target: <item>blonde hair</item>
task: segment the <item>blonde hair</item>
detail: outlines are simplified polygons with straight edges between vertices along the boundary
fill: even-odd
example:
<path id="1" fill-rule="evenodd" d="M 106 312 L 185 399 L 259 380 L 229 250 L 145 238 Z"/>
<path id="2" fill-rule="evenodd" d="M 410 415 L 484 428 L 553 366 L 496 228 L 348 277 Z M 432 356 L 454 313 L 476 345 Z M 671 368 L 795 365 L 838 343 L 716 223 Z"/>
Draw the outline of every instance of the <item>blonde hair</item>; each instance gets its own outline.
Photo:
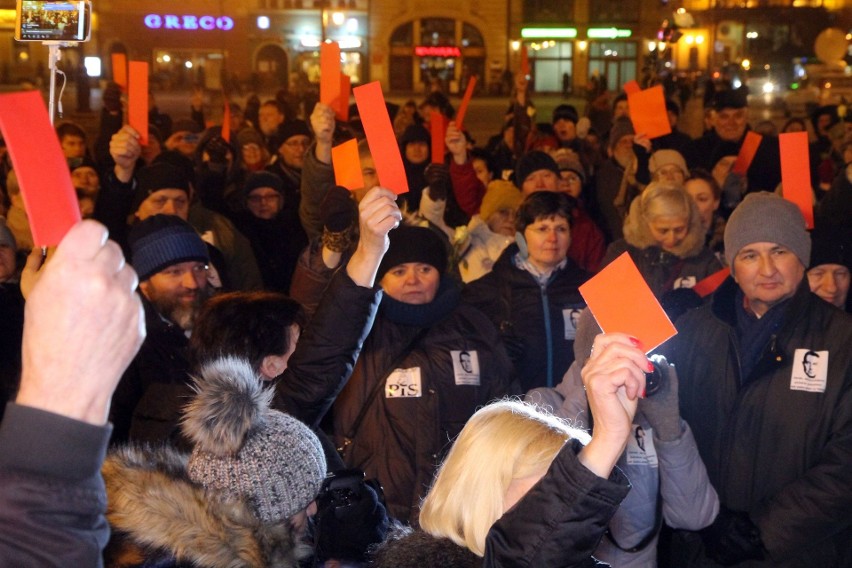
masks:
<path id="1" fill-rule="evenodd" d="M 701 252 L 704 246 L 705 236 L 697 206 L 691 196 L 681 187 L 673 187 L 662 185 L 657 182 L 651 182 L 638 197 L 633 200 L 623 226 L 624 237 L 627 243 L 639 248 L 645 248 L 658 245 L 648 225 L 659 217 L 670 216 L 682 217 L 686 219 L 688 228 L 687 237 L 671 252 L 682 258 L 694 256 Z"/>
<path id="2" fill-rule="evenodd" d="M 504 498 L 512 480 L 545 472 L 568 439 L 577 438 L 584 442 L 589 439 L 586 433 L 569 427 L 565 422 L 529 404 L 514 400 L 503 400 L 483 407 L 469 419 L 437 473 L 434 483 L 422 504 L 419 522 L 422 529 L 433 536 L 447 538 L 480 556 L 484 555 L 486 536 L 492 526 L 503 514 Z"/>

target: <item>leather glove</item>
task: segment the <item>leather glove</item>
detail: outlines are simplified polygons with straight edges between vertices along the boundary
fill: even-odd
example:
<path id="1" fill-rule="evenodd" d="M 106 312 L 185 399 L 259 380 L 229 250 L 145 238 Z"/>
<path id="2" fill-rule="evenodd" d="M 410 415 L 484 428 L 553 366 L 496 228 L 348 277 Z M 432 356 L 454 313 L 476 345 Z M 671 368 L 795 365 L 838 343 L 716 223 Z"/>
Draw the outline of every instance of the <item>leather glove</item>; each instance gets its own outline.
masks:
<path id="1" fill-rule="evenodd" d="M 747 513 L 743 512 L 732 511 L 723 507 L 719 514 L 711 525 L 700 532 L 707 556 L 716 562 L 725 566 L 731 566 L 747 560 L 765 560 L 766 551 L 762 543 L 758 527 L 752 522 Z"/>
<path id="2" fill-rule="evenodd" d="M 639 400 L 638 408 L 644 415 L 652 427 L 655 437 L 662 441 L 671 441 L 677 439 L 681 433 L 681 424 L 678 406 L 678 378 L 674 367 L 668 364 L 664 357 L 653 354 L 652 358 L 661 386 L 654 392 L 649 393 L 646 397 Z"/>
<path id="3" fill-rule="evenodd" d="M 434 200 L 438 201 L 447 199 L 451 186 L 449 167 L 444 164 L 433 164 L 428 165 L 423 173 L 429 187 L 429 196 Z"/>
<path id="4" fill-rule="evenodd" d="M 335 186 L 328 191 L 321 204 L 320 219 L 325 229 L 335 233 L 343 231 L 349 228 L 357 222 L 358 214 L 357 206 L 350 193 L 347 189 L 341 186 Z"/>

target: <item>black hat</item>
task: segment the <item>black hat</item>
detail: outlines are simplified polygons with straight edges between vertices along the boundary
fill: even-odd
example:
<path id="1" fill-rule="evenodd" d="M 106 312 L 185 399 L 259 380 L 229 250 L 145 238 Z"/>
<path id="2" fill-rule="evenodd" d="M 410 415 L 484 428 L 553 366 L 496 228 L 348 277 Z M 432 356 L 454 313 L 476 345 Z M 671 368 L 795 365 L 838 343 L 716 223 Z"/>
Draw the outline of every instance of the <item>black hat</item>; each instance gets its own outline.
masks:
<path id="1" fill-rule="evenodd" d="M 244 194 L 248 195 L 254 190 L 259 188 L 268 187 L 282 194 L 284 189 L 284 183 L 281 177 L 274 173 L 266 171 L 258 171 L 250 174 L 247 179 L 244 188 Z"/>
<path id="2" fill-rule="evenodd" d="M 558 120 L 563 119 L 572 122 L 576 124 L 579 119 L 578 113 L 576 109 L 573 105 L 565 104 L 560 104 L 553 110 L 552 117 L 552 123 L 556 123 Z"/>
<path id="3" fill-rule="evenodd" d="M 443 275 L 448 265 L 448 250 L 441 238 L 436 232 L 430 228 L 402 225 L 389 233 L 389 247 L 378 269 L 377 280 L 381 279 L 385 273 L 396 266 L 407 263 L 421 263 L 428 264 L 434 267 Z"/>
<path id="4" fill-rule="evenodd" d="M 304 120 L 297 119 L 290 120 L 280 124 L 271 138 L 271 146 L 276 150 L 289 139 L 294 136 L 302 135 L 311 138 L 312 134 L 307 124 Z"/>
<path id="5" fill-rule="evenodd" d="M 136 176 L 137 185 L 130 211 L 136 212 L 144 201 L 154 192 L 164 189 L 178 189 L 190 194 L 190 183 L 185 171 L 176 165 L 164 161 L 154 163 L 139 170 Z"/>
<path id="6" fill-rule="evenodd" d="M 419 124 L 412 124 L 406 128 L 399 140 L 400 147 L 404 149 L 407 144 L 414 142 L 423 142 L 427 144 L 431 144 L 431 136 L 428 130 L 423 126 Z"/>
<path id="7" fill-rule="evenodd" d="M 140 281 L 144 281 L 165 268 L 182 262 L 195 261 L 209 263 L 209 257 L 206 245 L 191 225 L 177 216 L 157 214 L 149 217 L 136 224 L 131 230 L 128 236 L 128 242 L 131 253 L 131 263 L 138 275 Z"/>
<path id="8" fill-rule="evenodd" d="M 837 124 L 840 120 L 838 113 L 838 105 L 823 105 L 814 110 L 811 116 L 811 121 L 815 129 L 816 128 L 819 117 L 823 115 L 828 115 L 831 119 L 830 125 Z"/>
<path id="9" fill-rule="evenodd" d="M 812 249 L 808 269 L 825 264 L 837 264 L 845 266 L 852 271 L 852 232 L 839 227 L 818 226 L 811 232 Z"/>
<path id="10" fill-rule="evenodd" d="M 716 94 L 714 98 L 713 105 L 714 110 L 719 111 L 728 108 L 738 109 L 747 107 L 747 99 L 748 91 L 747 87 L 741 87 L 737 89 L 730 89 L 719 91 Z"/>
<path id="11" fill-rule="evenodd" d="M 678 104 L 670 99 L 666 99 L 665 104 L 667 112 L 672 112 L 676 116 L 680 116 L 680 108 Z"/>
<path id="12" fill-rule="evenodd" d="M 98 172 L 97 166 L 91 158 L 87 156 L 83 156 L 82 158 L 74 158 L 68 160 L 69 168 L 72 173 L 78 168 L 87 167 L 92 169 L 96 172 Z"/>
<path id="13" fill-rule="evenodd" d="M 514 173 L 514 181 L 516 186 L 521 187 L 525 179 L 534 172 L 540 170 L 551 170 L 558 178 L 559 174 L 559 167 L 555 160 L 548 154 L 539 150 L 535 150 L 523 155 L 518 161 Z"/>

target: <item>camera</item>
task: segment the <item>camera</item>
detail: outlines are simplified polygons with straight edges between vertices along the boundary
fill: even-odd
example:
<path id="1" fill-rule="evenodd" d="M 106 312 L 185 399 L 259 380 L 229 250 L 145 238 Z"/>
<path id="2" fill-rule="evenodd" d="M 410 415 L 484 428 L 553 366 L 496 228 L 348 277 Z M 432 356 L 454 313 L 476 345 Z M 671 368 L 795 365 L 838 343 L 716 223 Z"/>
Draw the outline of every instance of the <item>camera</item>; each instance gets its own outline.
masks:
<path id="1" fill-rule="evenodd" d="M 16 16 L 15 39 L 19 41 L 62 42 L 84 42 L 90 40 L 91 30 L 91 0 L 16 0 Z"/>
<path id="2" fill-rule="evenodd" d="M 317 497 L 317 507 L 319 511 L 333 510 L 337 519 L 342 519 L 348 508 L 359 503 L 363 497 L 364 486 L 368 485 L 373 488 L 380 502 L 384 502 L 383 489 L 376 479 L 365 480 L 365 473 L 359 469 L 346 469 L 330 473 L 324 480 Z"/>
<path id="3" fill-rule="evenodd" d="M 668 367 L 668 363 L 664 355 L 654 354 L 649 357 L 649 359 L 652 363 L 653 367 L 653 372 L 645 373 L 646 377 L 646 381 L 645 396 L 652 396 L 665 386 L 666 375 L 662 367 Z"/>

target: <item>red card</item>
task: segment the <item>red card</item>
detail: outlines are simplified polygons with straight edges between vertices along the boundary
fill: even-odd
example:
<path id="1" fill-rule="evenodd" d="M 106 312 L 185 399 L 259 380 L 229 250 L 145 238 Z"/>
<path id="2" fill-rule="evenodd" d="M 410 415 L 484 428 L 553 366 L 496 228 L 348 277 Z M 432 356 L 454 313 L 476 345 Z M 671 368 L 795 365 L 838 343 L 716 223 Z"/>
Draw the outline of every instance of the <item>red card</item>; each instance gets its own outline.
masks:
<path id="1" fill-rule="evenodd" d="M 338 42 L 328 42 L 322 43 L 320 47 L 320 102 L 329 106 L 337 113 L 339 109 L 339 104 L 341 85 L 340 75 L 341 71 L 340 61 L 341 57 L 340 49 Z"/>
<path id="2" fill-rule="evenodd" d="M 345 187 L 351 191 L 363 188 L 365 184 L 360 164 L 360 160 L 358 150 L 358 140 L 352 139 L 332 148 L 332 161 L 335 177 L 336 184 Z"/>
<path id="3" fill-rule="evenodd" d="M 439 164 L 444 162 L 446 131 L 447 119 L 443 114 L 433 111 L 430 116 L 431 128 L 430 127 L 431 141 L 431 162 L 435 164 Z"/>
<path id="4" fill-rule="evenodd" d="M 748 131 L 738 154 L 737 158 L 730 171 L 745 176 L 762 140 L 762 136 L 752 131 Z"/>
<path id="5" fill-rule="evenodd" d="M 353 89 L 358 110 L 376 168 L 381 185 L 397 194 L 408 193 L 408 184 L 402 159 L 379 82 L 375 81 L 357 87 Z"/>
<path id="6" fill-rule="evenodd" d="M 230 103 L 227 97 L 223 94 L 224 105 L 223 112 L 223 120 L 221 128 L 221 136 L 225 141 L 230 142 L 230 124 L 231 120 Z"/>
<path id="7" fill-rule="evenodd" d="M 623 86 L 623 90 L 626 94 L 637 93 L 641 91 L 641 88 L 637 81 L 633 80 L 626 82 Z"/>
<path id="8" fill-rule="evenodd" d="M 580 292 L 601 328 L 606 333 L 619 332 L 628 334 L 640 340 L 648 353 L 675 335 L 677 331 L 655 297 L 627 252 L 625 252 L 579 288 Z"/>
<path id="9" fill-rule="evenodd" d="M 730 274 L 730 268 L 725 267 L 698 282 L 692 289 L 702 298 L 712 294 L 725 280 Z"/>
<path id="10" fill-rule="evenodd" d="M 349 101 L 351 93 L 351 80 L 349 76 L 341 72 L 340 75 L 340 87 L 339 108 L 335 110 L 336 118 L 344 122 L 349 121 Z"/>
<path id="11" fill-rule="evenodd" d="M 525 76 L 530 76 L 530 67 L 528 55 L 528 50 L 525 44 L 521 46 L 521 52 L 520 69 L 521 73 Z"/>
<path id="12" fill-rule="evenodd" d="M 140 142 L 143 146 L 148 144 L 148 81 L 149 67 L 147 62 L 129 61 L 128 124 L 140 133 Z"/>
<path id="13" fill-rule="evenodd" d="M 474 91 L 477 80 L 475 75 L 470 77 L 465 93 L 455 117 L 455 122 L 459 130 L 463 130 L 463 122 L 466 112 Z"/>
<path id="14" fill-rule="evenodd" d="M 127 61 L 125 53 L 112 53 L 111 58 L 113 75 L 113 79 L 116 84 L 118 84 L 122 91 L 126 92 L 128 87 Z"/>
<path id="15" fill-rule="evenodd" d="M 661 84 L 648 89 L 627 93 L 631 119 L 635 130 L 637 134 L 646 134 L 650 140 L 671 133 L 671 127 L 666 109 L 664 92 Z"/>
<path id="16" fill-rule="evenodd" d="M 68 164 L 63 154 L 55 131 L 50 122 L 45 104 L 39 91 L 33 90 L 0 95 L 0 125 L 7 145 L 22 194 L 34 241 L 37 246 L 55 246 L 60 242 L 70 228 L 81 219 L 80 209 L 72 183 Z"/>
<path id="17" fill-rule="evenodd" d="M 813 229 L 814 225 L 813 202 L 813 194 L 810 176 L 809 155 L 809 144 L 807 131 L 779 134 L 779 142 L 780 148 L 783 197 L 797 205 L 805 218 L 807 229 Z"/>

